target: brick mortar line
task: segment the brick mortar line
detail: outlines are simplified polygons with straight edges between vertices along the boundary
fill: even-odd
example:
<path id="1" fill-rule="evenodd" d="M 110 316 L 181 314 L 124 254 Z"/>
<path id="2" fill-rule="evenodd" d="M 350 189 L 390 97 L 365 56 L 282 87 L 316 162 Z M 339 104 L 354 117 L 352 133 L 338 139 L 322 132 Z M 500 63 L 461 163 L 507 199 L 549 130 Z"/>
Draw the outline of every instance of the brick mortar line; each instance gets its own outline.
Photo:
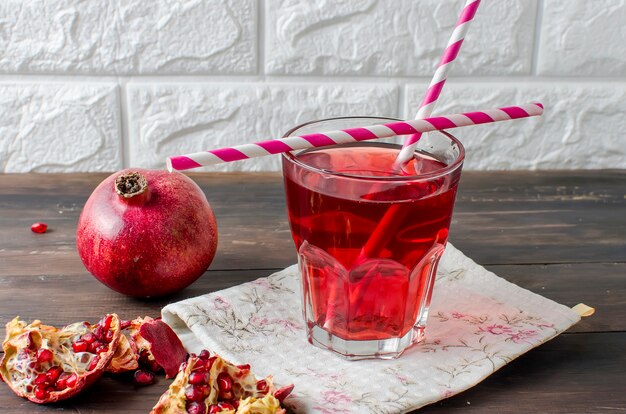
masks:
<path id="1" fill-rule="evenodd" d="M 399 86 L 405 86 L 413 84 L 427 84 L 431 79 L 427 76 L 400 76 L 396 77 L 384 76 L 371 76 L 277 75 L 251 76 L 235 75 L 125 75 L 114 76 L 59 74 L 52 75 L 30 74 L 0 74 L 0 83 L 8 84 L 45 83 L 75 84 L 86 83 L 116 83 L 122 80 L 127 84 L 160 83 L 164 84 L 173 83 L 222 83 L 226 85 L 267 84 L 273 85 L 280 84 L 317 84 L 322 85 L 345 84 L 363 84 L 368 85 L 374 82 Z M 582 86 L 626 84 L 626 77 L 587 77 L 551 76 L 456 76 L 449 81 L 461 84 L 472 83 L 478 85 L 484 84 L 513 85 L 521 86 L 544 83 L 555 84 L 574 84 Z"/>

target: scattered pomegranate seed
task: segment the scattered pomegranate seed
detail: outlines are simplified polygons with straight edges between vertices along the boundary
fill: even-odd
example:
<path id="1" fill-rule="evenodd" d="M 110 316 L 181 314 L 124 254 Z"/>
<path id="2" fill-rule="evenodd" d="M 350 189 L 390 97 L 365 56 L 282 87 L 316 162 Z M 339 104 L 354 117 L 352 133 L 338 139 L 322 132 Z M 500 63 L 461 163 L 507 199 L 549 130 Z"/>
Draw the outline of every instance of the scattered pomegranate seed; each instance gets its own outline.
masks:
<path id="1" fill-rule="evenodd" d="M 46 374 L 48 381 L 50 384 L 54 384 L 56 382 L 60 375 L 63 371 L 61 367 L 57 366 L 53 366 L 48 370 Z"/>
<path id="2" fill-rule="evenodd" d="M 86 352 L 88 349 L 89 344 L 86 342 L 79 340 L 72 344 L 72 347 L 73 351 L 77 353 L 82 352 Z"/>
<path id="3" fill-rule="evenodd" d="M 47 224 L 41 222 L 37 222 L 31 225 L 31 231 L 35 233 L 45 233 L 47 230 Z"/>
<path id="4" fill-rule="evenodd" d="M 53 353 L 52 351 L 48 349 L 43 348 L 38 351 L 37 358 L 38 363 L 43 363 L 52 361 L 53 357 Z"/>
<path id="5" fill-rule="evenodd" d="M 199 402 L 191 401 L 193 402 L 188 402 L 186 405 L 186 411 L 190 414 L 205 414 L 206 410 L 206 406 L 204 402 Z"/>
<path id="6" fill-rule="evenodd" d="M 137 370 L 134 374 L 134 380 L 135 384 L 142 386 L 150 385 L 154 383 L 155 381 L 155 375 L 151 372 L 141 370 Z"/>

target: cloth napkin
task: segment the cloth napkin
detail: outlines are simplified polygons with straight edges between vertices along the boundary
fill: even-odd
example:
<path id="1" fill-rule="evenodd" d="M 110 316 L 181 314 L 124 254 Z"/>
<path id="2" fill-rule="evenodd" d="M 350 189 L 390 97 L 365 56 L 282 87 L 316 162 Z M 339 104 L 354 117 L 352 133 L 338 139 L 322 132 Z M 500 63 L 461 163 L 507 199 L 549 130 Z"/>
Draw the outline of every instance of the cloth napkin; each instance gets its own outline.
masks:
<path id="1" fill-rule="evenodd" d="M 294 265 L 270 276 L 234 287 L 169 305 L 162 310 L 163 320 L 173 328 L 191 353 L 206 348 L 237 364 L 250 363 L 253 371 L 259 377 L 271 374 L 278 386 L 295 383 L 294 393 L 284 402 L 295 413 L 397 413 L 409 411 L 451 396 L 471 387 L 517 357 L 554 337 L 579 321 L 581 317 L 573 310 L 508 282 L 478 265 L 449 243 L 439 265 L 426 333 L 426 339 L 408 350 L 397 360 L 382 360 L 346 361 L 328 351 L 315 348 L 307 342 L 301 308 L 301 287 L 298 268 Z"/>

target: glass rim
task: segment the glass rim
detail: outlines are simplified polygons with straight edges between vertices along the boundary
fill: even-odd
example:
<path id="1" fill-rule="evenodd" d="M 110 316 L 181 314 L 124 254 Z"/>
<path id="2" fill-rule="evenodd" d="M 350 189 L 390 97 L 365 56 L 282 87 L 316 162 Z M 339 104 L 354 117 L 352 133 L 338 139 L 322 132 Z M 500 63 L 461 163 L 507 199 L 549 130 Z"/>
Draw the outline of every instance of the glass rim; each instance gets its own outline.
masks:
<path id="1" fill-rule="evenodd" d="M 430 133 L 439 133 L 445 136 L 458 146 L 459 153 L 454 162 L 438 170 L 424 174 L 395 176 L 373 176 L 352 174 L 314 167 L 303 162 L 294 155 L 295 150 L 282 153 L 283 159 L 313 172 L 346 178 L 376 181 L 414 181 L 434 179 L 451 174 L 461 166 L 465 157 L 465 149 L 461 142 L 451 134 L 443 130 L 437 130 Z M 289 137 L 296 131 L 306 126 L 321 122 L 338 120 L 355 119 L 387 120 L 391 122 L 403 120 L 397 118 L 370 116 L 345 116 L 341 117 L 336 117 L 320 119 L 307 122 L 294 127 L 284 134 L 283 138 Z M 376 140 L 368 140 L 366 141 L 358 141 L 353 143 L 332 145 L 324 147 L 310 148 L 300 151 L 315 150 L 321 148 L 330 148 L 339 147 L 377 144 L 385 146 L 400 145 Z"/>

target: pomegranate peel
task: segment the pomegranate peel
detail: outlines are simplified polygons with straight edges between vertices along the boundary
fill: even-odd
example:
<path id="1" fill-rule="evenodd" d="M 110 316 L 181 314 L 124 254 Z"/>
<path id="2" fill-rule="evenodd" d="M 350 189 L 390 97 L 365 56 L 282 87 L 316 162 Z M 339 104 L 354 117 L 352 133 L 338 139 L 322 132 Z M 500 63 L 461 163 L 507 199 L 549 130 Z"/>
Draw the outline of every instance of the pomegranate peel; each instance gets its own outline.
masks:
<path id="1" fill-rule="evenodd" d="M 98 323 L 94 325 L 84 322 L 75 323 L 60 329 L 43 324 L 38 319 L 27 325 L 17 317 L 6 325 L 7 334 L 3 344 L 4 353 L 0 363 L 0 376 L 18 396 L 26 398 L 33 402 L 41 404 L 51 403 L 72 397 L 91 384 L 101 376 L 115 353 L 122 334 L 119 328 L 119 320 L 115 314 L 108 314 Z M 87 351 L 75 352 L 72 345 L 86 335 L 94 334 L 99 331 L 99 338 L 93 341 L 100 343 L 101 352 L 97 354 Z M 113 332 L 109 339 L 105 334 Z M 104 330 L 103 327 L 108 325 L 109 329 Z"/>
<path id="2" fill-rule="evenodd" d="M 193 354 L 181 366 L 178 374 L 168 389 L 161 397 L 150 414 L 209 413 L 236 414 L 284 414 L 285 410 L 281 406 L 281 400 L 275 395 L 278 391 L 280 397 L 284 398 L 294 389 L 292 385 L 276 390 L 270 376 L 258 381 L 251 372 L 248 365 L 237 366 L 216 355 L 211 356 L 206 350 L 197 356 Z"/>
<path id="3" fill-rule="evenodd" d="M 186 360 L 188 354 L 181 341 L 172 329 L 160 319 L 155 319 L 147 316 L 143 318 L 138 318 L 132 321 L 128 329 L 132 339 L 136 344 L 140 362 L 142 362 L 153 371 L 159 371 L 158 367 L 163 368 L 167 378 L 171 378 L 175 377 L 182 362 Z"/>
<path id="4" fill-rule="evenodd" d="M 122 333 L 118 346 L 114 355 L 106 369 L 106 373 L 117 374 L 134 370 L 139 367 L 137 349 L 137 347 L 134 341 L 130 340 L 124 335 Z"/>

